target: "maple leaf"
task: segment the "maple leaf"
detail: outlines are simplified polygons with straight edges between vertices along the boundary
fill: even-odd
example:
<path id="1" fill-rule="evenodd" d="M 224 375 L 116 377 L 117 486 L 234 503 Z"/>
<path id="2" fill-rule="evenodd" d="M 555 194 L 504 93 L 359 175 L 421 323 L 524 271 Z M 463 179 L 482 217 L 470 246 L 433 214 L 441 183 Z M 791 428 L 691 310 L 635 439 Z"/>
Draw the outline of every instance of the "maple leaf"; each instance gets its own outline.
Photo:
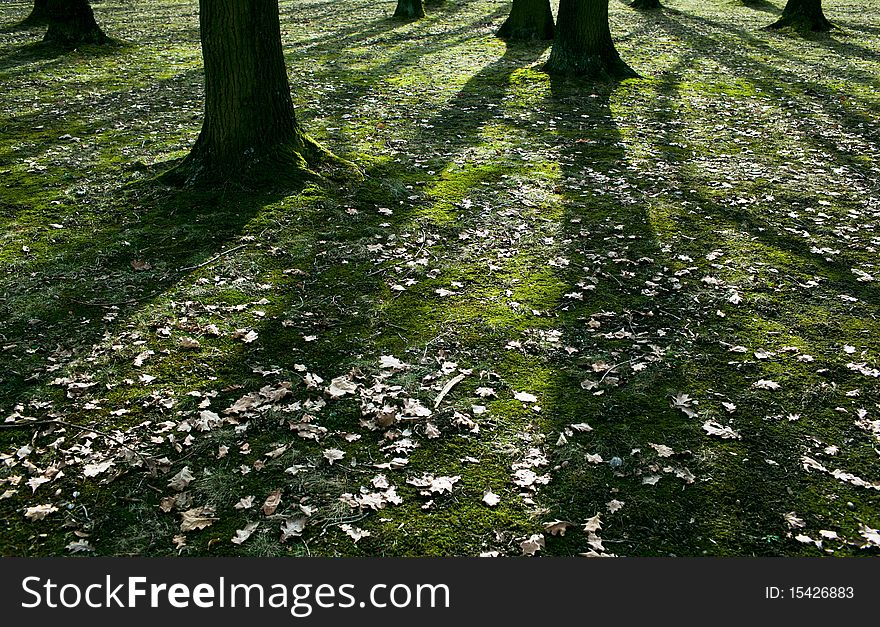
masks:
<path id="1" fill-rule="evenodd" d="M 535 534 L 520 543 L 520 546 L 522 550 L 522 554 L 532 556 L 534 555 L 545 546 L 545 541 L 542 534 Z"/>
<path id="2" fill-rule="evenodd" d="M 182 521 L 179 529 L 184 532 L 203 529 L 211 525 L 220 519 L 215 517 L 213 508 L 200 507 L 196 507 L 191 509 L 187 510 L 182 513 Z"/>
<path id="3" fill-rule="evenodd" d="M 624 502 L 614 499 L 606 504 L 607 508 L 610 513 L 614 513 L 619 510 L 624 506 Z"/>
<path id="4" fill-rule="evenodd" d="M 433 479 L 429 487 L 429 491 L 439 493 L 448 492 L 452 493 L 453 485 L 460 480 L 460 476 L 441 476 Z"/>
<path id="5" fill-rule="evenodd" d="M 281 489 L 277 489 L 269 494 L 264 502 L 262 509 L 264 515 L 271 516 L 275 512 L 281 501 Z"/>
<path id="6" fill-rule="evenodd" d="M 240 545 L 248 539 L 259 526 L 259 522 L 254 522 L 247 525 L 243 528 L 235 531 L 236 535 L 230 540 L 234 544 Z"/>

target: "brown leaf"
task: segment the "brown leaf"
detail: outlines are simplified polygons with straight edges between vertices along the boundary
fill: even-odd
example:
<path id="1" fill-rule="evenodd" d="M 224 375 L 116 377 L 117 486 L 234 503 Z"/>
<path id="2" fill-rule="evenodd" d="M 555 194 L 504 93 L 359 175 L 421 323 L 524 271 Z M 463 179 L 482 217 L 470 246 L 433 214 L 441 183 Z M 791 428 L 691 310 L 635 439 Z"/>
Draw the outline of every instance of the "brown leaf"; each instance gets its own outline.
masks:
<path id="1" fill-rule="evenodd" d="M 267 516 L 271 516 L 277 509 L 281 501 L 281 489 L 277 489 L 268 495 L 262 507 L 263 513 Z"/>
<path id="2" fill-rule="evenodd" d="M 566 521 L 555 520 L 544 524 L 544 531 L 554 535 L 564 536 L 567 529 L 574 526 L 573 523 Z"/>
<path id="3" fill-rule="evenodd" d="M 210 526 L 220 519 L 215 517 L 213 508 L 196 507 L 188 510 L 182 513 L 182 521 L 180 527 L 181 531 L 185 532 L 195 530 L 199 530 Z"/>

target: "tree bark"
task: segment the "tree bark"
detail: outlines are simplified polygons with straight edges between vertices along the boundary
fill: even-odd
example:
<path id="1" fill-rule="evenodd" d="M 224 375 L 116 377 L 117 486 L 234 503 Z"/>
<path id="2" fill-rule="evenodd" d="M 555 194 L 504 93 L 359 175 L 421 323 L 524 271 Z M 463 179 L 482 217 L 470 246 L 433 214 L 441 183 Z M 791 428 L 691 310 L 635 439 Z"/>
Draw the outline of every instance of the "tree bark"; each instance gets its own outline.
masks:
<path id="1" fill-rule="evenodd" d="M 398 0 L 397 6 L 393 17 L 405 19 L 410 19 L 421 18 L 425 16 L 424 6 L 422 0 Z"/>
<path id="2" fill-rule="evenodd" d="M 47 0 L 46 9 L 48 28 L 44 38 L 45 42 L 68 47 L 75 47 L 82 44 L 105 44 L 111 41 L 103 32 L 95 20 L 93 12 L 88 0 Z"/>
<path id="3" fill-rule="evenodd" d="M 195 186 L 236 180 L 247 184 L 314 177 L 312 167 L 334 157 L 303 132 L 295 116 L 281 42 L 278 0 L 200 0 L 200 26 L 205 78 L 205 114 L 200 134 L 189 155 L 176 167 L 161 178 L 172 184 Z"/>
<path id="4" fill-rule="evenodd" d="M 788 1 L 779 20 L 768 27 L 772 29 L 777 29 L 789 27 L 801 30 L 818 32 L 831 30 L 834 26 L 825 18 L 821 4 L 821 0 L 788 0 Z"/>
<path id="5" fill-rule="evenodd" d="M 48 0 L 35 0 L 31 13 L 19 25 L 20 27 L 41 26 L 46 24 L 48 20 L 48 12 L 47 10 Z"/>
<path id="6" fill-rule="evenodd" d="M 554 24 L 552 12 L 549 0 L 513 0 L 510 14 L 497 33 L 498 38 L 513 40 L 548 40 L 554 37 Z"/>
<path id="7" fill-rule="evenodd" d="M 543 68 L 545 72 L 555 75 L 571 75 L 603 80 L 614 80 L 638 76 L 620 57 L 611 38 L 608 14 L 608 0 L 560 0 L 555 37 L 550 57 Z"/>
<path id="8" fill-rule="evenodd" d="M 632 8 L 640 10 L 650 10 L 663 8 L 662 7 L 659 0 L 634 0 L 630 5 Z"/>

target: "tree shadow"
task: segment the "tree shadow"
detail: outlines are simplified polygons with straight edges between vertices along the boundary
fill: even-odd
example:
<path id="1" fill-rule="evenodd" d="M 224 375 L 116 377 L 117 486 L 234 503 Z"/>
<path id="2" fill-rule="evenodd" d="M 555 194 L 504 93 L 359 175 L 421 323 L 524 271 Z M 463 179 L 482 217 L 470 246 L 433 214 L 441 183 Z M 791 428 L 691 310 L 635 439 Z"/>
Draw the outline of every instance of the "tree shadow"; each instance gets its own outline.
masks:
<path id="1" fill-rule="evenodd" d="M 94 58 L 114 56 L 130 48 L 130 44 L 112 38 L 108 43 L 101 45 L 84 45 L 73 48 L 42 41 L 28 43 L 10 52 L 0 56 L 0 71 L 7 70 L 37 62 L 53 60 L 61 61 L 65 56 L 73 54 Z"/>
<path id="2" fill-rule="evenodd" d="M 782 10 L 772 3 L 766 0 L 742 0 L 741 5 L 747 8 L 777 16 L 781 14 Z"/>
<path id="3" fill-rule="evenodd" d="M 666 167 L 642 176 L 643 165 L 631 164 L 609 105 L 614 87 L 592 86 L 588 95 L 576 86 L 556 82 L 547 113 L 558 120 L 560 178 L 558 188 L 564 206 L 563 229 L 571 271 L 558 271 L 565 288 L 583 297 L 560 303 L 558 327 L 564 330 L 565 345 L 578 352 L 560 352 L 551 361 L 556 373 L 541 404 L 550 426 L 548 444 L 573 423 L 586 421 L 594 428 L 587 436 L 575 432 L 567 444 L 555 449 L 553 481 L 542 491 L 551 517 L 573 521 L 600 511 L 608 549 L 634 555 L 773 555 L 779 548 L 763 539 L 784 536 L 786 530 L 778 512 L 791 508 L 790 473 L 798 471 L 800 439 L 768 425 L 758 403 L 740 413 L 737 423 L 746 435 L 733 445 L 709 440 L 700 428 L 706 413 L 688 420 L 671 407 L 670 398 L 692 386 L 710 386 L 711 395 L 723 397 L 737 393 L 749 385 L 730 373 L 729 356 L 713 331 L 706 295 L 696 280 L 691 280 L 668 237 L 661 237 L 653 207 L 659 177 L 663 179 L 673 204 L 692 197 L 676 194 L 694 185 L 684 173 L 690 161 L 682 152 L 664 149 L 681 143 L 671 109 L 653 108 L 650 138 Z M 706 255 L 722 242 L 713 222 L 695 216 L 680 227 L 697 254 Z M 677 98 L 677 72 L 689 63 L 686 57 L 654 84 L 667 100 Z M 592 548 L 569 536 L 548 543 L 548 552 L 571 555 Z M 780 464 L 770 468 L 727 463 L 728 452 L 751 459 L 775 458 Z M 605 515 L 606 503 L 617 497 L 627 503 L 621 514 Z M 648 444 L 661 444 L 675 450 L 669 458 L 658 458 Z M 606 464 L 587 463 L 586 454 L 599 454 Z M 614 457 L 620 462 L 617 469 L 606 463 Z M 602 324 L 593 330 L 586 321 Z"/>

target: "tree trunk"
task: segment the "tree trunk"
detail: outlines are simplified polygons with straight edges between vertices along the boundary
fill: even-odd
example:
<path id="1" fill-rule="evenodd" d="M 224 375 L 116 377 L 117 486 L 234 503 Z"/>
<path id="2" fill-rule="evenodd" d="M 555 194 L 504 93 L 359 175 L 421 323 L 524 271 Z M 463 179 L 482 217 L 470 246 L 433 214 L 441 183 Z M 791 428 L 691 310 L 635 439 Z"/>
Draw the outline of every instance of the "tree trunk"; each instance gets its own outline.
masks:
<path id="1" fill-rule="evenodd" d="M 410 19 L 421 18 L 425 16 L 424 6 L 422 0 L 398 0 L 397 6 L 393 17 L 405 19 Z"/>
<path id="2" fill-rule="evenodd" d="M 768 27 L 774 29 L 790 27 L 799 30 L 807 30 L 816 32 L 832 30 L 833 26 L 825 17 L 821 6 L 821 0 L 788 0 L 788 1 L 779 20 Z"/>
<path id="3" fill-rule="evenodd" d="M 282 48 L 279 20 L 278 0 L 200 0 L 200 27 L 205 79 L 205 113 L 201 132 L 190 153 L 180 164 L 162 177 L 168 183 L 192 186 L 229 181 L 260 182 L 307 178 L 315 174 L 310 167 L 334 157 L 304 133 L 296 120 Z"/>
<path id="4" fill-rule="evenodd" d="M 634 0 L 630 5 L 632 8 L 640 10 L 647 10 L 658 9 L 662 8 L 659 0 Z"/>
<path id="5" fill-rule="evenodd" d="M 552 39 L 554 35 L 554 24 L 552 12 L 549 0 L 513 0 L 510 14 L 497 33 L 498 38 L 514 40 L 531 40 L 535 39 L 546 40 Z"/>
<path id="6" fill-rule="evenodd" d="M 48 0 L 35 0 L 33 8 L 28 17 L 19 24 L 20 27 L 40 26 L 45 25 L 48 21 L 48 12 L 47 10 Z"/>
<path id="7" fill-rule="evenodd" d="M 45 42 L 68 47 L 75 47 L 82 44 L 102 44 L 109 43 L 110 39 L 104 34 L 96 22 L 92 9 L 87 0 L 47 0 L 46 6 L 48 29 L 44 37 Z"/>
<path id="8" fill-rule="evenodd" d="M 611 37 L 608 15 L 608 0 L 560 0 L 555 37 L 550 57 L 543 69 L 550 74 L 559 75 L 571 75 L 604 80 L 613 80 L 638 76 L 622 59 L 617 52 Z"/>

